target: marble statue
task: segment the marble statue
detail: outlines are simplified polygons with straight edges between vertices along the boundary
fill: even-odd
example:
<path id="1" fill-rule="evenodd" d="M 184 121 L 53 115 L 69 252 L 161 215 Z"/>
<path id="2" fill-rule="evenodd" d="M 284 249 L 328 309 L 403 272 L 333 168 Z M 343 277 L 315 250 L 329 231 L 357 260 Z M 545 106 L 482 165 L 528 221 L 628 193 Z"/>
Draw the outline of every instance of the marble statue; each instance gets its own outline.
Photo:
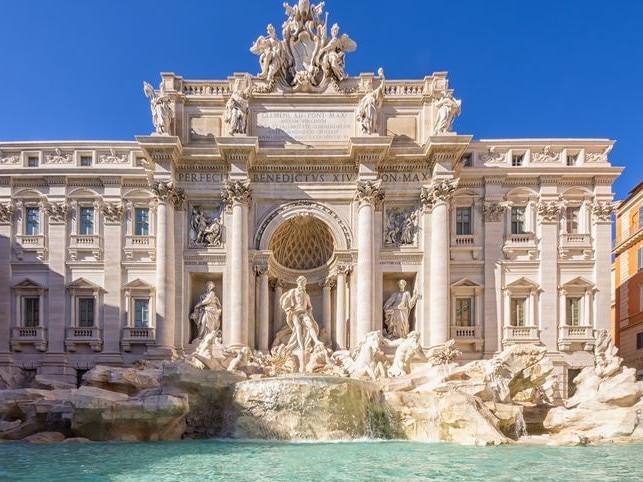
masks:
<path id="1" fill-rule="evenodd" d="M 220 218 L 216 217 L 209 218 L 199 207 L 195 206 L 192 209 L 190 224 L 190 241 L 194 244 L 218 247 L 222 246 L 222 228 Z"/>
<path id="2" fill-rule="evenodd" d="M 283 4 L 287 17 L 282 26 L 282 40 L 278 39 L 275 28 L 269 24 L 267 28 L 268 36 L 259 36 L 249 50 L 259 56 L 259 62 L 261 67 L 260 80 L 265 80 L 268 84 L 256 88 L 257 93 L 271 92 L 279 82 L 281 88 L 290 87 L 297 91 L 308 92 L 320 92 L 330 84 L 339 89 L 338 84 L 348 77 L 345 71 L 345 54 L 356 50 L 357 44 L 346 34 L 340 35 L 338 24 L 332 25 L 330 37 L 328 33 L 328 14 L 323 18 L 324 1 L 314 5 L 307 0 L 300 0 L 293 5 L 287 3 Z"/>
<path id="3" fill-rule="evenodd" d="M 388 298 L 383 307 L 385 318 L 384 322 L 386 326 L 387 336 L 392 339 L 405 338 L 409 333 L 409 320 L 410 312 L 414 307 L 419 297 L 419 295 L 416 288 L 412 295 L 405 289 L 407 284 L 405 280 L 398 280 L 399 291 L 394 293 Z"/>
<path id="4" fill-rule="evenodd" d="M 369 92 L 366 93 L 359 103 L 356 112 L 356 120 L 358 121 L 361 133 L 369 135 L 377 133 L 377 128 L 378 112 L 381 108 L 383 103 L 385 82 L 383 69 L 379 68 L 378 74 L 381 79 L 380 85 L 374 91 L 371 87 Z"/>
<path id="5" fill-rule="evenodd" d="M 315 345 L 324 345 L 318 338 L 319 327 L 313 316 L 312 305 L 309 296 L 306 290 L 307 279 L 303 276 L 297 277 L 297 287 L 289 290 L 280 297 L 280 304 L 286 315 L 286 322 L 292 332 L 287 348 L 297 352 L 300 362 L 299 368 L 301 372 L 305 371 L 305 363 L 306 353 L 312 352 Z"/>
<path id="6" fill-rule="evenodd" d="M 354 51 L 357 47 L 356 43 L 345 34 L 338 36 L 339 30 L 339 26 L 336 22 L 331 29 L 331 37 L 326 45 L 320 51 L 321 66 L 325 77 L 328 78 L 333 77 L 339 81 L 345 80 L 348 76 L 344 70 L 345 64 L 345 53 Z"/>
<path id="7" fill-rule="evenodd" d="M 269 24 L 267 28 L 268 37 L 259 36 L 253 45 L 250 49 L 251 52 L 260 55 L 260 64 L 262 71 L 258 74 L 258 78 L 266 80 L 271 83 L 278 72 L 282 73 L 286 63 L 285 52 L 282 42 L 277 38 L 276 31 L 273 25 Z"/>
<path id="8" fill-rule="evenodd" d="M 220 302 L 215 293 L 215 283 L 212 281 L 207 281 L 205 290 L 196 304 L 190 317 L 196 324 L 198 329 L 197 338 L 203 341 L 208 334 L 213 334 L 216 339 L 221 339 L 221 314 L 222 310 Z"/>
<path id="9" fill-rule="evenodd" d="M 453 98 L 452 92 L 447 91 L 443 93 L 442 97 L 434 103 L 437 110 L 437 113 L 433 128 L 433 135 L 440 135 L 451 131 L 454 120 L 461 113 L 461 100 L 457 100 Z"/>
<path id="10" fill-rule="evenodd" d="M 225 122 L 229 125 L 228 133 L 231 135 L 238 134 L 247 134 L 247 121 L 249 106 L 248 97 L 249 99 L 252 89 L 252 83 L 249 75 L 246 75 L 245 80 L 246 87 L 242 89 L 241 84 L 241 79 L 236 79 L 233 86 L 233 91 L 231 96 L 226 103 L 226 109 L 224 117 Z"/>
<path id="11" fill-rule="evenodd" d="M 150 101 L 150 105 L 153 123 L 157 134 L 169 135 L 172 117 L 172 111 L 170 105 L 170 98 L 164 93 L 163 84 L 161 84 L 158 94 L 149 83 L 144 82 L 144 91 L 146 96 Z"/>
<path id="12" fill-rule="evenodd" d="M 411 373 L 411 362 L 415 359 L 423 361 L 427 361 L 426 357 L 419 342 L 420 333 L 416 331 L 412 331 L 407 336 L 407 337 L 401 340 L 396 349 L 393 361 L 387 372 L 389 377 L 396 377 Z"/>

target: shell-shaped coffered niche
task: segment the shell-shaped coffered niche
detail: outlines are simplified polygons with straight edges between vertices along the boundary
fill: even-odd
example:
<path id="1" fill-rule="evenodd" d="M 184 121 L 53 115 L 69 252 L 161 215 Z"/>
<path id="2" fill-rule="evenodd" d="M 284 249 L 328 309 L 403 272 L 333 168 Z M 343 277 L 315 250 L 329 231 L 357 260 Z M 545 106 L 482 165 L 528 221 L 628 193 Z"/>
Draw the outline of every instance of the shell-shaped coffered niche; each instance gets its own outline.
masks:
<path id="1" fill-rule="evenodd" d="M 276 230 L 270 241 L 269 248 L 272 252 L 274 260 L 282 266 L 289 269 L 299 271 L 308 271 L 326 265 L 333 255 L 334 251 L 334 239 L 327 225 L 316 217 L 308 215 L 298 215 L 287 220 Z"/>

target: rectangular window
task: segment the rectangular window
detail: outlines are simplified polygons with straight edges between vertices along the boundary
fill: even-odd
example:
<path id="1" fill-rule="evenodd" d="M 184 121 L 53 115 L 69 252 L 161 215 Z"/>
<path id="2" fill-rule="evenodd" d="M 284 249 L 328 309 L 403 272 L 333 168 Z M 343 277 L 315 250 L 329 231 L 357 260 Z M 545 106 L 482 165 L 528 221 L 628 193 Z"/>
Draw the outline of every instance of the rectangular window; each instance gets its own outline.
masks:
<path id="1" fill-rule="evenodd" d="M 473 161 L 472 154 L 465 154 L 462 159 L 462 167 L 472 167 L 473 165 Z"/>
<path id="2" fill-rule="evenodd" d="M 25 234 L 29 236 L 35 236 L 40 234 L 40 209 L 37 207 L 27 207 L 25 211 Z"/>
<path id="3" fill-rule="evenodd" d="M 135 208 L 135 218 L 134 235 L 139 236 L 149 236 L 149 208 Z"/>
<path id="4" fill-rule="evenodd" d="M 581 309 L 581 297 L 568 297 L 566 300 L 566 324 L 569 326 L 579 326 L 581 323 L 580 309 Z"/>
<path id="5" fill-rule="evenodd" d="M 639 332 L 638 334 L 637 332 L 637 339 L 636 337 L 637 342 L 636 343 L 637 349 L 643 349 L 643 332 Z"/>
<path id="6" fill-rule="evenodd" d="M 522 154 L 518 155 L 512 155 L 512 161 L 511 165 L 514 167 L 518 167 L 523 165 L 524 155 Z"/>
<path id="7" fill-rule="evenodd" d="M 571 234 L 575 234 L 579 233 L 579 221 L 580 209 L 577 207 L 567 207 L 566 210 L 566 232 Z"/>
<path id="8" fill-rule="evenodd" d="M 93 166 L 92 165 L 92 157 L 90 156 L 81 156 L 80 161 L 80 166 L 85 167 Z"/>
<path id="9" fill-rule="evenodd" d="M 568 153 L 566 163 L 567 166 L 573 166 L 577 165 L 578 155 L 569 155 Z"/>
<path id="10" fill-rule="evenodd" d="M 639 271 L 642 270 L 643 270 L 643 246 L 640 246 L 637 251 L 638 261 L 637 266 Z"/>
<path id="11" fill-rule="evenodd" d="M 456 298 L 456 318 L 455 322 L 456 326 L 474 326 L 473 311 L 473 302 L 472 298 Z"/>
<path id="12" fill-rule="evenodd" d="M 30 156 L 29 156 L 27 160 L 27 167 L 38 167 L 39 163 L 39 161 L 38 157 Z"/>
<path id="13" fill-rule="evenodd" d="M 472 207 L 457 207 L 456 210 L 456 235 L 472 235 Z"/>
<path id="14" fill-rule="evenodd" d="M 525 207 L 511 207 L 511 234 L 525 234 Z"/>
<path id="15" fill-rule="evenodd" d="M 37 327 L 40 325 L 39 314 L 39 305 L 40 299 L 36 297 L 23 298 L 24 308 L 24 317 L 23 322 L 25 327 Z"/>
<path id="16" fill-rule="evenodd" d="M 149 299 L 134 299 L 134 326 L 139 328 L 144 327 L 149 327 Z"/>
<path id="17" fill-rule="evenodd" d="M 638 210 L 638 228 L 643 228 L 643 206 L 640 206 Z"/>
<path id="18" fill-rule="evenodd" d="M 94 318 L 95 298 L 80 298 L 78 301 L 78 327 L 94 327 Z"/>
<path id="19" fill-rule="evenodd" d="M 82 235 L 94 235 L 94 209 L 87 207 L 80 207 L 79 234 Z"/>
<path id="20" fill-rule="evenodd" d="M 511 298 L 511 325 L 519 327 L 522 326 L 526 326 L 526 306 L 527 298 Z"/>

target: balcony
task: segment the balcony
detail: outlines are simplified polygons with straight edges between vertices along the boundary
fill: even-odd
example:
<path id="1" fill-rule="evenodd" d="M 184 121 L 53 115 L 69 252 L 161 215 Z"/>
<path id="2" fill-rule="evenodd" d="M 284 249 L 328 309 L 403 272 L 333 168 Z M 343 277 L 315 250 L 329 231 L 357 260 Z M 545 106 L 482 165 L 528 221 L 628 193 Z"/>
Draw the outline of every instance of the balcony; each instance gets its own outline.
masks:
<path id="1" fill-rule="evenodd" d="M 77 348 L 77 345 L 89 345 L 94 352 L 101 352 L 103 343 L 102 336 L 102 330 L 96 327 L 70 327 L 66 329 L 66 337 L 65 341 L 66 349 L 70 352 L 75 352 Z"/>
<path id="2" fill-rule="evenodd" d="M 503 338 L 503 345 L 509 345 L 521 343 L 539 343 L 540 341 L 538 328 L 534 326 L 505 326 L 503 330 L 504 335 Z"/>
<path id="3" fill-rule="evenodd" d="M 14 254 L 19 261 L 28 261 L 24 258 L 29 256 L 30 254 L 35 256 L 38 261 L 45 261 L 47 252 L 46 239 L 45 235 L 17 235 L 16 237 L 17 245 Z"/>
<path id="4" fill-rule="evenodd" d="M 455 340 L 458 345 L 474 345 L 474 349 L 477 351 L 482 349 L 483 343 L 481 327 L 477 326 L 451 326 L 450 331 L 451 339 Z"/>
<path id="5" fill-rule="evenodd" d="M 90 260 L 98 260 L 102 259 L 102 249 L 100 236 L 96 235 L 70 235 L 70 243 L 68 251 L 69 257 L 71 261 Z"/>
<path id="6" fill-rule="evenodd" d="M 149 261 L 151 262 L 155 260 L 156 249 L 154 236 L 126 236 L 124 249 L 125 259 L 129 261 Z"/>
<path id="7" fill-rule="evenodd" d="M 34 346 L 37 351 L 44 352 L 47 350 L 47 335 L 46 328 L 40 326 L 36 327 L 12 327 L 10 345 L 12 351 L 20 352 L 23 350 L 23 346 L 27 346 L 29 345 Z"/>
<path id="8" fill-rule="evenodd" d="M 558 341 L 558 347 L 560 351 L 565 351 L 578 348 L 581 348 L 586 351 L 590 351 L 594 350 L 595 340 L 594 330 L 593 326 L 572 326 L 565 325 L 559 326 Z"/>
<path id="9" fill-rule="evenodd" d="M 559 250 L 561 258 L 572 258 L 575 256 L 579 256 L 583 259 L 591 259 L 593 252 L 591 234 L 585 234 L 567 233 L 561 235 L 560 240 Z"/>
<path id="10" fill-rule="evenodd" d="M 453 235 L 451 239 L 451 260 L 478 260 L 482 252 L 482 246 L 478 246 L 477 240 L 475 235 Z"/>
<path id="11" fill-rule="evenodd" d="M 503 246 L 503 251 L 508 259 L 525 259 L 532 260 L 536 259 L 537 251 L 537 241 L 535 233 L 523 233 L 521 234 L 512 234 L 508 236 Z"/>
<path id="12" fill-rule="evenodd" d="M 151 346 L 155 345 L 155 329 L 148 327 L 125 327 L 123 330 L 123 334 L 121 344 L 124 351 L 128 352 L 132 350 L 132 345 L 140 345 Z"/>

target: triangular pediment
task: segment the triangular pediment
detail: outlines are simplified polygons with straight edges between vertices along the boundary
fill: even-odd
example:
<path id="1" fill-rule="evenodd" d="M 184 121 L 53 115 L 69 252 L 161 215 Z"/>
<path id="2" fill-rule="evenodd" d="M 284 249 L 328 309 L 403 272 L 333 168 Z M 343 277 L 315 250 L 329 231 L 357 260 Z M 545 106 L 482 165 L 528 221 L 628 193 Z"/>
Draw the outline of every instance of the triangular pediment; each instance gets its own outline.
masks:
<path id="1" fill-rule="evenodd" d="M 152 290 L 156 287 L 144 281 L 139 278 L 136 279 L 126 284 L 123 288 L 125 290 L 137 290 L 135 289 L 144 290 Z"/>
<path id="2" fill-rule="evenodd" d="M 594 288 L 595 284 L 592 282 L 581 276 L 579 276 L 562 285 L 563 288 L 579 287 L 586 288 Z"/>
<path id="3" fill-rule="evenodd" d="M 518 288 L 527 289 L 538 289 L 540 285 L 524 277 L 523 277 L 507 285 L 506 284 L 506 288 L 513 289 L 520 289 Z"/>
<path id="4" fill-rule="evenodd" d="M 25 278 L 24 280 L 18 283 L 13 286 L 14 289 L 41 289 L 45 288 L 44 286 L 28 278 Z"/>
<path id="5" fill-rule="evenodd" d="M 70 283 L 66 287 L 71 290 L 78 290 L 83 289 L 95 291 L 105 291 L 102 287 L 85 279 L 81 277 Z"/>
<path id="6" fill-rule="evenodd" d="M 452 288 L 462 287 L 469 288 L 480 288 L 483 286 L 482 285 L 471 280 L 467 278 L 464 278 L 456 282 L 451 285 Z"/>

